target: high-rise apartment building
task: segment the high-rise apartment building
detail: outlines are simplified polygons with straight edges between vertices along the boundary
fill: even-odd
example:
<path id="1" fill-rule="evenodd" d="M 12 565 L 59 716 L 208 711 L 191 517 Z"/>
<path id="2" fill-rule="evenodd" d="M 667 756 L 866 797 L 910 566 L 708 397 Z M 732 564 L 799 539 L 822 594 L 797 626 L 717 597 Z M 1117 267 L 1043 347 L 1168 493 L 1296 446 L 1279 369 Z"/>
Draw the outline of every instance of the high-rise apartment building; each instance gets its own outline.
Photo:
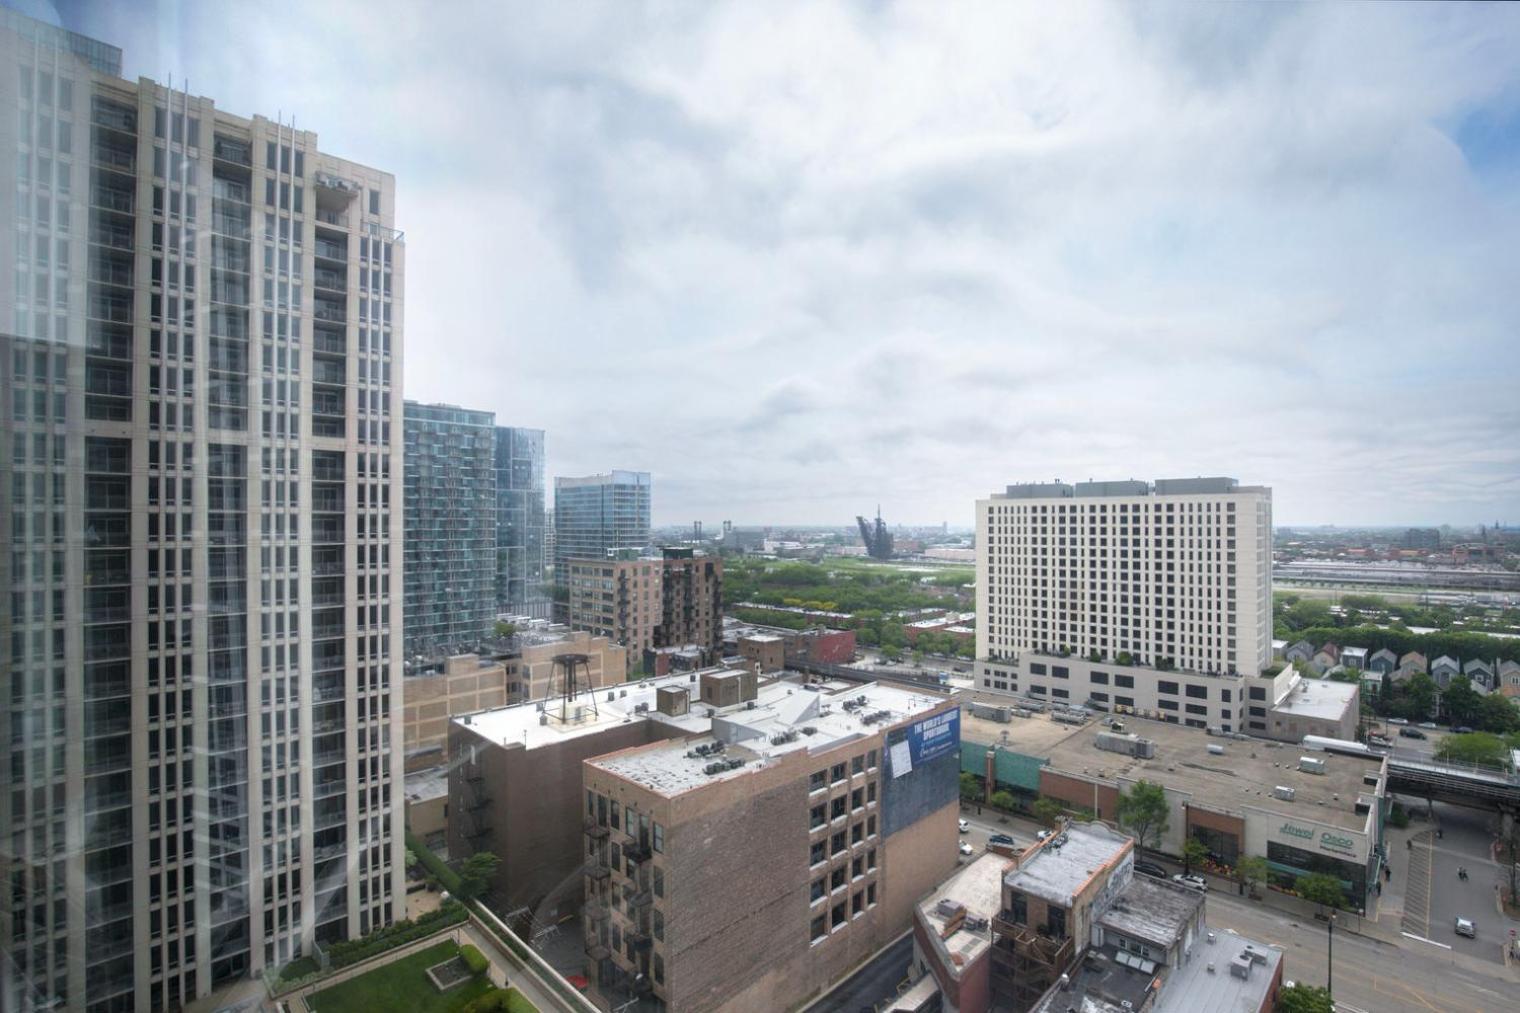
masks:
<path id="1" fill-rule="evenodd" d="M 1290 681 L 1262 676 L 1271 659 L 1271 493 L 1266 487 L 1244 487 L 1227 477 L 1141 482 L 1017 485 L 977 503 L 977 687 L 1027 696 L 1056 705 L 1093 705 L 1106 710 L 1136 712 L 1200 727 L 1266 731 L 1267 709 L 1290 692 Z"/>
<path id="2" fill-rule="evenodd" d="M 573 558 L 566 562 L 566 580 L 569 596 L 569 625 L 574 629 L 585 630 L 627 647 L 636 665 L 646 651 L 655 645 L 655 632 L 662 620 L 662 559 L 640 558 L 594 560 Z"/>
<path id="3" fill-rule="evenodd" d="M 600 560 L 620 552 L 642 552 L 649 546 L 651 531 L 651 476 L 646 472 L 614 471 L 608 474 L 555 479 L 555 554 L 556 582 L 564 584 L 565 564 L 570 559 Z"/>
<path id="4" fill-rule="evenodd" d="M 495 459 L 497 496 L 496 513 L 497 575 L 496 602 L 498 612 L 535 618 L 549 618 L 550 602 L 543 586 L 545 554 L 544 434 L 543 430 L 512 427 L 496 427 Z"/>
<path id="5" fill-rule="evenodd" d="M 493 414 L 446 405 L 426 405 L 408 400 L 404 405 L 405 573 L 404 651 L 408 658 L 469 649 L 484 637 L 494 620 L 497 571 L 497 497 L 496 430 Z"/>
<path id="6" fill-rule="evenodd" d="M 662 550 L 660 587 L 661 605 L 660 621 L 653 631 L 653 644 L 656 648 L 695 645 L 701 649 L 704 663 L 713 664 L 722 653 L 722 558 L 700 554 L 689 548 L 667 547 Z"/>
<path id="7" fill-rule="evenodd" d="M 404 244 L 393 223 L 394 178 L 320 151 L 316 133 L 220 111 L 212 99 L 119 75 L 119 50 L 0 10 L 0 223 L 0 420 L 0 578 L 12 595 L 0 621 L 8 661 L 0 722 L 0 781 L 8 786 L 0 864 L 9 899 L 0 908 L 0 1008 L 169 1009 L 310 951 L 315 941 L 355 937 L 404 915 L 401 741 L 401 386 Z"/>

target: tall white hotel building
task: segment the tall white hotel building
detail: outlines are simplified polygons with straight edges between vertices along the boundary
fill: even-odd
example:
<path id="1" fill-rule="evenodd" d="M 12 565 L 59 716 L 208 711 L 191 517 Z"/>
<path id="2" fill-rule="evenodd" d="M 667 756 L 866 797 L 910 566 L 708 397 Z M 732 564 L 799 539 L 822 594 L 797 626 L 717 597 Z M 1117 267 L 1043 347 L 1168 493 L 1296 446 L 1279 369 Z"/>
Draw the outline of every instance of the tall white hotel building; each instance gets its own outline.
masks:
<path id="1" fill-rule="evenodd" d="M 393 177 L 320 151 L 316 133 L 221 111 L 210 98 L 120 76 L 120 49 L 0 10 L 0 419 L 0 581 L 10 590 L 0 615 L 0 781 L 7 795 L 0 802 L 0 1008 L 102 1011 L 170 1009 L 311 952 L 314 943 L 358 936 L 404 915 L 400 693 L 402 606 L 402 238 L 393 225 Z"/>
<path id="2" fill-rule="evenodd" d="M 1229 477 L 1195 479 L 1014 485 L 977 503 L 977 563 L 976 688 L 1046 703 L 1143 714 L 1196 727 L 1267 734 L 1270 708 L 1286 693 L 1286 682 L 1261 675 L 1271 661 L 1271 493 L 1269 488 L 1242 486 Z"/>

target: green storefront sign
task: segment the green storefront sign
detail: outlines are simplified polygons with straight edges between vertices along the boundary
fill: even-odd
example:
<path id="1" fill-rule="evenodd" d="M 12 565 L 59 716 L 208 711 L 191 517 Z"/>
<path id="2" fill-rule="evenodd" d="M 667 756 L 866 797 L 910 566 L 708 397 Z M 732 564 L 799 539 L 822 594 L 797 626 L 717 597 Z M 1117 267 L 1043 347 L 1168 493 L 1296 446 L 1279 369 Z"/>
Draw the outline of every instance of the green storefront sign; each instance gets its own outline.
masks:
<path id="1" fill-rule="evenodd" d="M 1318 839 L 1319 847 L 1323 850 L 1352 855 L 1356 845 L 1353 839 L 1338 835 L 1328 830 L 1320 832 Z M 1282 835 L 1307 840 L 1315 840 L 1315 832 L 1313 828 L 1301 827 L 1285 822 L 1278 831 Z"/>

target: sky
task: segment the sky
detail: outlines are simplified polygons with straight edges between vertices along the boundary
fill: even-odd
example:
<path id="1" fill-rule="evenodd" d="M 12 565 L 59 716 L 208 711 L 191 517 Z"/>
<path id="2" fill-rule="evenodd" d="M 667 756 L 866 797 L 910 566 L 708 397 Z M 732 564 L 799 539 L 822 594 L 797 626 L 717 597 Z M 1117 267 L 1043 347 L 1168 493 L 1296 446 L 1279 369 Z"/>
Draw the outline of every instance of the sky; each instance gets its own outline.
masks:
<path id="1" fill-rule="evenodd" d="M 125 49 L 126 76 L 172 77 L 238 115 L 280 115 L 318 133 L 323 150 L 395 173 L 407 246 L 405 396 L 495 411 L 499 423 L 546 429 L 549 478 L 623 468 L 653 472 L 655 523 L 845 523 L 879 506 L 888 522 L 971 524 L 975 500 L 1016 481 L 1228 475 L 1272 487 L 1278 524 L 1520 523 L 1520 5 L 1099 3 L 710 3 L 72 2 L 4 1 Z"/>

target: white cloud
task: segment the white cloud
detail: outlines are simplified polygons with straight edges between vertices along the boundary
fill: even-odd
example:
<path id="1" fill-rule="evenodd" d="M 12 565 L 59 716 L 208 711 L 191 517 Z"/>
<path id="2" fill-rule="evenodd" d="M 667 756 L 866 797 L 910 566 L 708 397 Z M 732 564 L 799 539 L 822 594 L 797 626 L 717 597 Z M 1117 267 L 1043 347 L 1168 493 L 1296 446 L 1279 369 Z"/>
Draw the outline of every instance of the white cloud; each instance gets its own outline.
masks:
<path id="1" fill-rule="evenodd" d="M 1016 479 L 1224 473 L 1275 486 L 1279 522 L 1473 521 L 1520 515 L 1516 254 L 1520 238 L 1520 13 L 1508 8 L 1398 5 L 1002 4 L 426 5 L 167 5 L 157 20 L 103 6 L 70 26 L 123 44 L 130 73 L 183 77 L 236 113 L 292 111 L 334 151 L 396 172 L 408 245 L 408 395 L 494 409 L 503 423 L 544 426 L 555 474 L 631 466 L 654 471 L 657 520 L 844 521 L 880 501 L 889 520 L 969 522 L 973 498 Z M 1476 115 L 1501 125 L 1480 143 L 1463 134 Z"/>

